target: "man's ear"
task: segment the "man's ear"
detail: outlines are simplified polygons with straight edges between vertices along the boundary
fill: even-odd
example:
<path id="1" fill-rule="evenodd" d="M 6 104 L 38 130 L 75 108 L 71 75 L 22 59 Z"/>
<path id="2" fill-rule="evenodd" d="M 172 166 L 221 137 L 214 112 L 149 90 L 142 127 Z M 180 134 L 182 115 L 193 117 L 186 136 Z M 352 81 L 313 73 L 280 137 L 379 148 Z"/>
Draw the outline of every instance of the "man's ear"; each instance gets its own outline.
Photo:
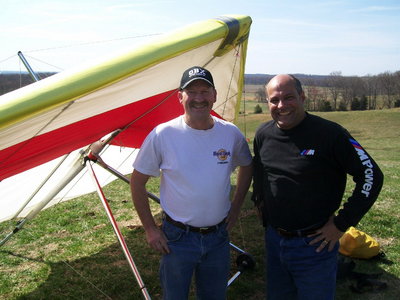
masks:
<path id="1" fill-rule="evenodd" d="M 183 95 L 182 96 L 183 91 L 181 90 L 179 90 L 178 93 L 178 99 L 180 103 L 182 103 Z"/>
<path id="2" fill-rule="evenodd" d="M 300 95 L 300 98 L 303 104 L 305 102 L 306 98 L 304 91 L 302 91 Z"/>

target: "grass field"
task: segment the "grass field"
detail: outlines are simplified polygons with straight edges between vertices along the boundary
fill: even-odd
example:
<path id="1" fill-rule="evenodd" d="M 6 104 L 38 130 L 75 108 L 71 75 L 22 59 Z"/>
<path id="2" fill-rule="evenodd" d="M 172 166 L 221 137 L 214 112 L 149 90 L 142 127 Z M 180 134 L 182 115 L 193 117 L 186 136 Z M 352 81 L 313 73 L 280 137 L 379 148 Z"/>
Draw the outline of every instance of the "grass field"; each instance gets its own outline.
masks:
<path id="1" fill-rule="evenodd" d="M 0 249 L 0 299 L 142 299 L 141 293 L 115 238 L 112 228 L 107 219 L 97 194 L 91 194 L 57 205 L 40 213 L 38 217 L 29 223 Z M 355 284 L 352 280 L 343 280 L 338 282 L 337 299 L 367 300 L 378 299 L 398 300 L 400 293 L 400 227 L 399 223 L 400 209 L 399 199 L 400 195 L 400 109 L 373 111 L 317 113 L 319 115 L 337 122 L 346 127 L 377 161 L 385 175 L 385 183 L 379 198 L 374 206 L 362 220 L 358 227 L 378 240 L 386 255 L 386 259 L 374 260 L 356 260 L 356 270 L 368 273 L 381 273 L 379 280 L 387 283 L 388 288 L 382 291 L 368 292 L 361 294 L 353 293 L 348 286 Z M 148 248 L 144 240 L 144 232 L 132 205 L 128 185 L 120 181 L 115 181 L 106 187 L 104 191 L 142 277 L 152 298 L 159 299 L 161 292 L 158 279 L 158 255 Z M 263 230 L 250 199 L 250 190 L 239 221 L 231 236 L 232 243 L 251 254 L 256 262 L 256 268 L 243 273 L 229 288 L 228 299 L 264 299 L 264 258 Z M 246 113 L 241 113 L 237 123 L 251 143 L 256 129 L 260 123 L 269 119 L 268 113 L 252 114 L 255 103 L 249 101 L 246 105 Z M 2 237 L 14 228 L 15 221 L 0 223 L 0 233 Z M 152 178 L 149 191 L 158 194 L 158 180 Z M 232 251 L 232 275 L 236 272 L 236 251 Z M 152 207 L 156 216 L 160 220 L 159 205 L 153 202 Z M 346 197 L 352 187 L 352 183 L 349 178 Z"/>

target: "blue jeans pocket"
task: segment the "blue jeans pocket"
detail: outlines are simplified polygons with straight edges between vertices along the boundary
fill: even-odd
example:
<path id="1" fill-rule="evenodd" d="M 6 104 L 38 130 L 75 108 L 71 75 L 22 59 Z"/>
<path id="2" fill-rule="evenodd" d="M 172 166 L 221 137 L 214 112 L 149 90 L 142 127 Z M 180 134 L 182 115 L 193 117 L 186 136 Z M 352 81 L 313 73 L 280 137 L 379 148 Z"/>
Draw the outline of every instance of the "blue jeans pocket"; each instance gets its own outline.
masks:
<path id="1" fill-rule="evenodd" d="M 220 226 L 217 231 L 217 236 L 224 240 L 229 239 L 229 234 L 226 228 L 227 224 L 225 223 L 221 225 Z"/>
<path id="2" fill-rule="evenodd" d="M 164 233 L 167 238 L 168 242 L 173 242 L 177 241 L 182 237 L 185 232 L 184 230 L 173 225 L 165 221 L 163 224 L 162 229 Z"/>

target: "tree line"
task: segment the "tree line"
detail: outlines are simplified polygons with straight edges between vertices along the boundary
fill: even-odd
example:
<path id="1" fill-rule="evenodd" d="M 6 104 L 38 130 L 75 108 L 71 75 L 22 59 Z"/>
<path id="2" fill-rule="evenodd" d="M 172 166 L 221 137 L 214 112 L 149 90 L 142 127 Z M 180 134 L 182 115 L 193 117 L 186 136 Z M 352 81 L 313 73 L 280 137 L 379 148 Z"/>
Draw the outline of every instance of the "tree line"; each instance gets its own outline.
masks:
<path id="1" fill-rule="evenodd" d="M 343 76 L 340 71 L 336 71 L 324 76 L 314 75 L 294 74 L 302 83 L 307 98 L 306 109 L 314 111 L 334 111 L 357 110 L 370 110 L 386 108 L 400 107 L 400 71 L 392 72 L 388 71 L 377 75 L 371 75 L 359 77 L 357 76 Z M 263 85 L 256 91 L 256 97 L 259 102 L 264 102 L 266 98 L 264 86 L 274 75 L 246 75 L 245 79 L 247 84 L 256 84 Z"/>
<path id="2" fill-rule="evenodd" d="M 24 72 L 20 73 L 21 72 L 0 72 L 0 95 L 4 94 L 25 86 L 34 82 L 32 78 L 28 73 Z M 41 79 L 43 79 L 56 73 L 52 72 L 41 72 L 36 74 Z"/>
<path id="3" fill-rule="evenodd" d="M 306 104 L 308 110 L 317 111 L 369 110 L 387 108 L 400 107 L 400 71 L 392 72 L 388 71 L 377 75 L 359 76 L 343 76 L 339 70 L 326 75 L 316 75 L 294 74 L 302 83 L 308 100 Z M 8 72 L 0 73 L 0 95 L 4 94 L 34 82 L 29 73 Z M 266 98 L 264 86 L 274 75 L 264 74 L 245 74 L 245 84 L 260 85 L 256 93 L 256 97 L 259 102 L 264 102 Z M 52 75 L 56 73 L 38 73 L 40 78 L 44 78 Z"/>

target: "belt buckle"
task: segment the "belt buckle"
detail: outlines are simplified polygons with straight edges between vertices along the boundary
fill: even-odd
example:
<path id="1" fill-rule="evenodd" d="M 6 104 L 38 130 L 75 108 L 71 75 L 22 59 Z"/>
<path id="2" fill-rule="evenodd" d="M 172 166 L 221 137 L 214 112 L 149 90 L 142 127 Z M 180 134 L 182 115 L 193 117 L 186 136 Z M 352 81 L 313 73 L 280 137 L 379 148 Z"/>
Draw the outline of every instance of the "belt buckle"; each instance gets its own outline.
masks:
<path id="1" fill-rule="evenodd" d="M 276 229 L 280 235 L 286 236 L 289 235 L 289 232 L 281 228 L 276 228 Z"/>
<path id="2" fill-rule="evenodd" d="M 293 237 L 298 236 L 297 232 L 291 232 L 281 228 L 276 228 L 277 232 L 282 236 L 287 237 Z"/>
<path id="3" fill-rule="evenodd" d="M 211 227 L 200 227 L 199 229 L 199 233 L 204 234 L 208 233 L 208 232 L 210 228 Z"/>

